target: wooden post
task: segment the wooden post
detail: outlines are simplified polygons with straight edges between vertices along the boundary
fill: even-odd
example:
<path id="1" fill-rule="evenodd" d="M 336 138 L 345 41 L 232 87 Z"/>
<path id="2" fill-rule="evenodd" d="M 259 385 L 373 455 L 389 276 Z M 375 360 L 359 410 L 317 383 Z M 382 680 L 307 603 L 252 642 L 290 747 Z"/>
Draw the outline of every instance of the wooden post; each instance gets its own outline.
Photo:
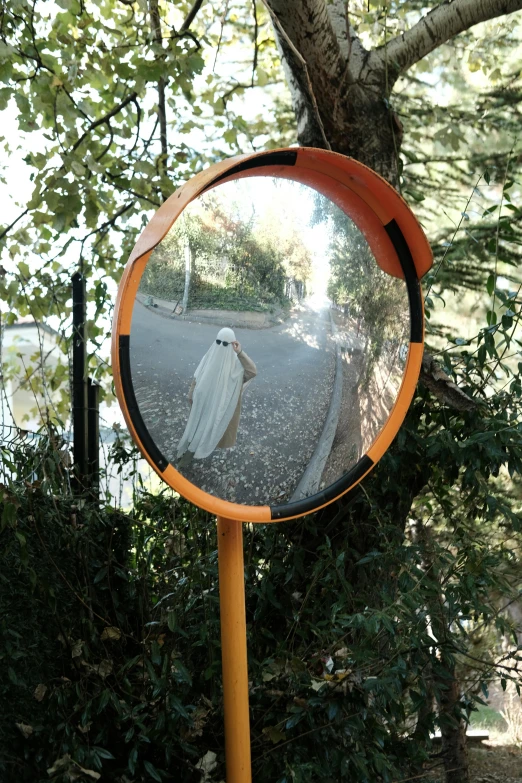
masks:
<path id="1" fill-rule="evenodd" d="M 221 626 L 226 759 L 227 783 L 251 783 L 250 731 L 246 634 L 244 568 L 242 522 L 217 517 L 218 541 L 218 556 Z"/>

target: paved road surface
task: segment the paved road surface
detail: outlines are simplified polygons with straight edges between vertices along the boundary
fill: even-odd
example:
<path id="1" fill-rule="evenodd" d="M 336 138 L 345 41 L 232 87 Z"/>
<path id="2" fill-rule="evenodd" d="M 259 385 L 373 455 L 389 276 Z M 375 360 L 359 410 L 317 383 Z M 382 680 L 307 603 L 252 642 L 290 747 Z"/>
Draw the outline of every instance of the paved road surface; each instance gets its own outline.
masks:
<path id="1" fill-rule="evenodd" d="M 194 460 L 191 466 L 180 470 L 186 477 L 207 492 L 234 502 L 259 505 L 283 502 L 290 497 L 307 465 L 321 433 L 330 402 L 335 365 L 328 310 L 317 312 L 305 306 L 298 309 L 285 324 L 268 329 L 235 329 L 236 336 L 257 367 L 257 374 L 244 393 L 237 443 L 233 449 L 217 450 L 205 460 Z M 165 456 L 175 463 L 177 445 L 183 433 L 189 413 L 187 394 L 195 369 L 221 327 L 205 323 L 197 323 L 167 318 L 137 302 L 134 310 L 130 343 L 133 382 L 140 410 L 151 435 Z"/>

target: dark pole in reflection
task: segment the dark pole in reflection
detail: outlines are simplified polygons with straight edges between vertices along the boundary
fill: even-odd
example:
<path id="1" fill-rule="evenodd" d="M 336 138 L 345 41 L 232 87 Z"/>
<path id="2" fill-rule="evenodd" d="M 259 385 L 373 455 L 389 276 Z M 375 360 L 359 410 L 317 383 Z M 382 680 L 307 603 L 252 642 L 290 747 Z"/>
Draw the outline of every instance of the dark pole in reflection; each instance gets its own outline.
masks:
<path id="1" fill-rule="evenodd" d="M 88 461 L 89 485 L 91 494 L 97 498 L 99 494 L 99 396 L 100 386 L 92 378 L 88 378 L 88 414 L 87 418 L 88 430 L 88 445 L 87 447 Z"/>
<path id="2" fill-rule="evenodd" d="M 74 467 L 73 488 L 76 493 L 81 493 L 84 486 L 88 468 L 88 456 L 87 452 L 88 434 L 87 399 L 86 354 L 86 296 L 85 279 L 78 271 L 72 277 L 72 295 L 73 305 L 72 309 L 73 323 L 72 378 L 72 409 L 73 431 L 73 451 Z"/>

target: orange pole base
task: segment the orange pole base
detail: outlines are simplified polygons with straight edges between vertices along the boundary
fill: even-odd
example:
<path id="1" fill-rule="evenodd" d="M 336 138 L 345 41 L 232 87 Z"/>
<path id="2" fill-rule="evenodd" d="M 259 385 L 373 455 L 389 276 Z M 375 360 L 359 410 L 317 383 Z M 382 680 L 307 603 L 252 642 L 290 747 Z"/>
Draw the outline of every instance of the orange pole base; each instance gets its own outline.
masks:
<path id="1" fill-rule="evenodd" d="M 242 522 L 217 517 L 218 543 L 218 556 L 221 626 L 225 737 L 227 783 L 251 783 L 250 731 L 246 631 L 243 541 Z"/>

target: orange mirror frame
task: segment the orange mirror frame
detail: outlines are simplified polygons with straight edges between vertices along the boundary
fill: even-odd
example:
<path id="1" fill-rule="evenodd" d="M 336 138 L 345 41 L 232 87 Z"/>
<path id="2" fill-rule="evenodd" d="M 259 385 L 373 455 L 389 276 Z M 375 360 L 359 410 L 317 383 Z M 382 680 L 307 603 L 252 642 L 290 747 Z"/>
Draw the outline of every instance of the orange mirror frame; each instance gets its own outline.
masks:
<path id="1" fill-rule="evenodd" d="M 194 504 L 218 516 L 240 521 L 266 523 L 294 518 L 318 510 L 332 502 L 355 486 L 369 472 L 390 446 L 402 423 L 413 397 L 421 366 L 424 341 L 424 313 L 419 279 L 432 267 L 433 259 L 431 249 L 422 229 L 407 204 L 390 184 L 370 169 L 354 160 L 338 154 L 314 148 L 290 148 L 238 156 L 213 165 L 195 176 L 176 191 L 156 212 L 138 239 L 127 264 L 119 287 L 113 323 L 112 360 L 116 393 L 131 436 L 148 462 L 166 483 Z M 395 404 L 383 428 L 368 450 L 351 469 L 332 485 L 303 500 L 274 506 L 250 506 L 222 500 L 200 489 L 185 478 L 166 459 L 153 441 L 142 419 L 133 389 L 130 362 L 130 336 L 133 308 L 141 278 L 150 255 L 188 205 L 204 192 L 224 182 L 253 176 L 263 176 L 289 179 L 308 186 L 332 201 L 351 218 L 364 235 L 379 266 L 388 274 L 405 280 L 410 308 L 410 341 L 404 376 Z"/>

